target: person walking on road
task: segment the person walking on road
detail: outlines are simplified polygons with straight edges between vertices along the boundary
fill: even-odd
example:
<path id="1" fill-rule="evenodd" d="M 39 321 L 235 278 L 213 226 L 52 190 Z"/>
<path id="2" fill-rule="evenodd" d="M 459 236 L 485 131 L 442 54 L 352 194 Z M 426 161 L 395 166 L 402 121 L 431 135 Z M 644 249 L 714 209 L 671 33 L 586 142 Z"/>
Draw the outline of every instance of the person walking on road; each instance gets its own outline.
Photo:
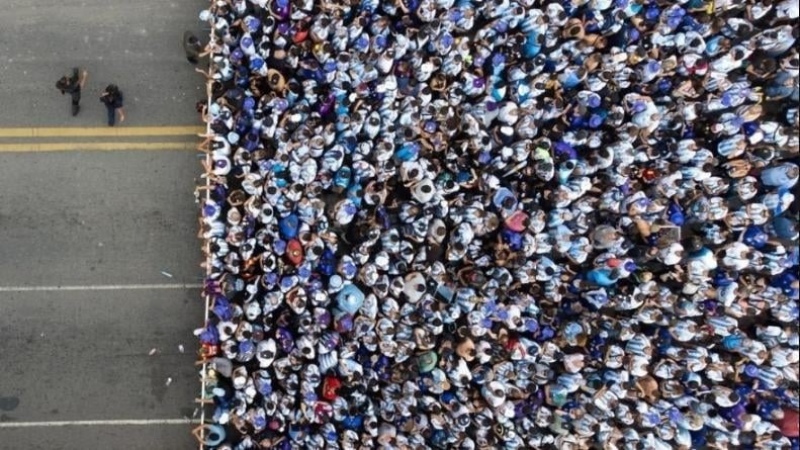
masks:
<path id="1" fill-rule="evenodd" d="M 61 92 L 63 96 L 68 93 L 71 95 L 72 103 L 72 116 L 76 116 L 80 109 L 79 103 L 81 96 L 81 91 L 85 84 L 88 75 L 88 71 L 84 69 L 83 71 L 76 67 L 72 69 L 72 74 L 66 74 L 57 81 L 56 86 Z"/>
<path id="2" fill-rule="evenodd" d="M 106 106 L 107 110 L 108 126 L 114 126 L 117 120 L 121 123 L 125 120 L 125 116 L 123 107 L 124 105 L 124 99 L 122 91 L 115 84 L 110 84 L 105 89 L 101 95 L 100 100 Z M 119 115 L 117 119 L 117 114 Z"/>

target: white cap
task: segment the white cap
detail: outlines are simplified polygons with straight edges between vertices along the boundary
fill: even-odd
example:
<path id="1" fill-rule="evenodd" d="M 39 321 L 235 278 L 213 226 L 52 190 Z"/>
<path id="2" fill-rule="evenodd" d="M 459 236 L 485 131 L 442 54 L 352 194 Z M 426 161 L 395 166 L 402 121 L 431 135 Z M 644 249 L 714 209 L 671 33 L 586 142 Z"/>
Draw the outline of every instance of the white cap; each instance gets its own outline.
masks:
<path id="1" fill-rule="evenodd" d="M 343 281 L 342 277 L 337 274 L 333 274 L 329 279 L 329 289 L 335 291 L 340 289 L 343 285 Z"/>

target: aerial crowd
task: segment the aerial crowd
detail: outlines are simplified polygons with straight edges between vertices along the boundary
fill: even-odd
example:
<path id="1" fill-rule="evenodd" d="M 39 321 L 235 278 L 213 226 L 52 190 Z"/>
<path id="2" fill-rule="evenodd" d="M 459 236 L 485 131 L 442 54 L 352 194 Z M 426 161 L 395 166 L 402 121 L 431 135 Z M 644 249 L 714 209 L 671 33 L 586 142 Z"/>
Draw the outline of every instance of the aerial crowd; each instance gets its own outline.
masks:
<path id="1" fill-rule="evenodd" d="M 798 0 L 215 0 L 199 17 L 212 28 L 207 77 L 208 104 L 201 112 L 210 130 L 201 144 L 207 185 L 198 188 L 207 275 L 204 292 L 211 300 L 210 319 L 197 333 L 212 413 L 199 436 L 207 449 L 611 449 L 798 449 L 799 367 L 798 200 L 800 109 Z"/>

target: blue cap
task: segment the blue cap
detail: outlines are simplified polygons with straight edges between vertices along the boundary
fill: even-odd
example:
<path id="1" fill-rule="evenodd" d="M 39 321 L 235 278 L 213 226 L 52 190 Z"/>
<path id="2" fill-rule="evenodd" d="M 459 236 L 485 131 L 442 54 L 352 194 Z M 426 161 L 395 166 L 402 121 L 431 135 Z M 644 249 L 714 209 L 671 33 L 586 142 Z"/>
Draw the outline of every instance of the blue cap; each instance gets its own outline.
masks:
<path id="1" fill-rule="evenodd" d="M 379 50 L 386 48 L 387 44 L 387 40 L 385 36 L 383 35 L 378 35 L 375 40 L 375 43 Z"/>
<path id="2" fill-rule="evenodd" d="M 356 314 L 363 304 L 365 297 L 363 293 L 359 288 L 352 284 L 346 284 L 337 295 L 337 305 L 339 309 L 351 315 Z"/>
<path id="3" fill-rule="evenodd" d="M 742 124 L 742 128 L 745 133 L 747 136 L 751 136 L 757 132 L 759 128 L 759 124 L 756 122 L 747 122 Z"/>
<path id="4" fill-rule="evenodd" d="M 240 60 L 244 58 L 244 54 L 240 48 L 236 48 L 231 54 L 231 59 L 234 60 Z"/>
<path id="5" fill-rule="evenodd" d="M 441 42 L 442 46 L 446 47 L 450 47 L 454 42 L 454 38 L 449 33 L 445 33 L 441 38 Z"/>
<path id="6" fill-rule="evenodd" d="M 718 287 L 724 287 L 730 285 L 732 281 L 723 270 L 717 269 L 714 273 L 712 279 L 712 283 Z"/>
<path id="7" fill-rule="evenodd" d="M 762 227 L 754 225 L 749 225 L 746 229 L 743 236 L 743 242 L 748 245 L 757 249 L 763 247 L 766 243 L 768 241 L 769 237 Z"/>
<path id="8" fill-rule="evenodd" d="M 456 395 L 449 391 L 445 391 L 445 392 L 441 394 L 440 398 L 443 403 L 447 404 L 455 400 L 456 400 Z"/>
<path id="9" fill-rule="evenodd" d="M 362 35 L 355 43 L 357 49 L 364 50 L 369 46 L 369 41 L 367 37 Z"/>
<path id="10" fill-rule="evenodd" d="M 297 235 L 300 224 L 299 217 L 295 214 L 290 214 L 284 218 L 280 219 L 279 224 L 279 232 L 282 238 L 289 240 L 294 239 Z"/>
<path id="11" fill-rule="evenodd" d="M 356 430 L 360 429 L 364 419 L 360 416 L 347 416 L 343 418 L 342 423 L 343 427 L 350 430 Z"/>
<path id="12" fill-rule="evenodd" d="M 731 106 L 732 100 L 730 93 L 726 92 L 722 95 L 722 96 L 720 100 L 723 105 L 727 107 Z"/>
<path id="13" fill-rule="evenodd" d="M 215 345 L 220 342 L 219 333 L 217 329 L 214 325 L 210 324 L 204 329 L 205 330 L 201 333 L 200 338 L 201 342 L 208 344 Z"/>
<path id="14" fill-rule="evenodd" d="M 743 336 L 735 334 L 734 335 L 730 335 L 723 338 L 722 343 L 724 348 L 730 351 L 738 350 L 742 347 L 743 343 Z"/>
<path id="15" fill-rule="evenodd" d="M 669 205 L 668 211 L 669 217 L 669 221 L 678 226 L 682 226 L 685 222 L 685 215 L 679 205 L 673 203 Z"/>
<path id="16" fill-rule="evenodd" d="M 578 159 L 578 154 L 576 150 L 572 146 L 567 143 L 562 141 L 559 141 L 554 144 L 554 152 L 560 155 L 567 157 L 567 159 Z"/>
<path id="17" fill-rule="evenodd" d="M 544 341 L 552 339 L 555 335 L 555 331 L 550 326 L 546 326 L 540 329 L 540 340 L 544 340 Z"/>
<path id="18" fill-rule="evenodd" d="M 286 277 L 282 277 L 280 283 L 282 287 L 288 288 L 292 286 L 293 282 L 292 278 L 289 276 L 284 276 Z"/>
<path id="19" fill-rule="evenodd" d="M 255 348 L 252 341 L 250 340 L 244 340 L 246 341 L 242 341 L 239 345 L 239 352 L 243 354 L 245 354 L 253 352 Z"/>
<path id="20" fill-rule="evenodd" d="M 257 71 L 263 68 L 265 64 L 264 60 L 259 57 L 255 56 L 251 58 L 249 65 L 250 69 L 254 71 Z"/>
<path id="21" fill-rule="evenodd" d="M 205 217 L 209 217 L 214 215 L 219 209 L 217 205 L 213 204 L 205 204 L 202 209 L 203 215 Z"/>
<path id="22" fill-rule="evenodd" d="M 248 29 L 248 31 L 253 32 L 257 31 L 261 25 L 261 21 L 258 18 L 250 16 L 246 18 L 245 22 Z"/>
<path id="23" fill-rule="evenodd" d="M 254 420 L 254 424 L 257 429 L 261 429 L 266 427 L 266 418 L 262 416 L 256 416 Z"/>
<path id="24" fill-rule="evenodd" d="M 505 59 L 506 59 L 504 55 L 500 53 L 496 53 L 494 54 L 493 54 L 491 62 L 492 62 L 492 65 L 496 67 L 505 64 Z M 450 38 L 451 40 L 452 42 L 452 38 Z"/>
<path id="25" fill-rule="evenodd" d="M 691 441 L 692 443 L 692 448 L 703 448 L 706 444 L 707 440 L 706 439 L 706 435 L 708 432 L 704 426 L 699 430 L 694 431 L 690 430 Z"/>
<path id="26" fill-rule="evenodd" d="M 272 393 L 273 390 L 270 381 L 264 380 L 257 376 L 256 381 L 256 385 L 258 392 L 265 396 L 267 396 Z"/>
<path id="27" fill-rule="evenodd" d="M 344 211 L 349 215 L 355 215 L 358 211 L 358 207 L 351 201 L 349 201 L 344 204 Z"/>
<path id="28" fill-rule="evenodd" d="M 395 157 L 401 161 L 405 162 L 413 160 L 418 156 L 419 152 L 419 145 L 415 143 L 406 143 L 401 146 L 395 153 Z"/>
<path id="29" fill-rule="evenodd" d="M 213 305 L 212 311 L 219 319 L 224 321 L 232 319 L 232 310 L 229 303 L 225 297 L 221 296 L 217 296 L 214 302 L 214 307 Z"/>
<path id="30" fill-rule="evenodd" d="M 508 229 L 504 229 L 502 233 L 502 237 L 504 242 L 508 244 L 512 251 L 518 251 L 522 250 L 523 246 L 523 241 L 522 234 Z"/>
<path id="31" fill-rule="evenodd" d="M 352 277 L 356 275 L 358 268 L 353 262 L 349 261 L 346 261 L 342 263 L 342 269 L 344 273 L 344 275 L 348 277 Z"/>

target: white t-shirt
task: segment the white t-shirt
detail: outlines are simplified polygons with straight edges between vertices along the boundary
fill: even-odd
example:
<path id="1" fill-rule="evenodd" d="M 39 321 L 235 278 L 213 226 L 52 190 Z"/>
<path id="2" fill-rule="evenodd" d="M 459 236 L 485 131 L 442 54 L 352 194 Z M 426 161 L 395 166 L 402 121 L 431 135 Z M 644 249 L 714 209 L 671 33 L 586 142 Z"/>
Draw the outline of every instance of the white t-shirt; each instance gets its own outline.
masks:
<path id="1" fill-rule="evenodd" d="M 750 250 L 746 244 L 739 242 L 733 242 L 725 249 L 725 255 L 723 259 L 723 264 L 729 267 L 733 267 L 737 270 L 743 270 L 749 266 L 750 262 L 746 255 Z"/>
<path id="2" fill-rule="evenodd" d="M 665 248 L 660 250 L 658 254 L 659 258 L 664 264 L 669 265 L 673 265 L 678 264 L 681 260 L 683 256 L 683 252 L 684 248 L 680 243 L 674 242 Z"/>
<path id="3" fill-rule="evenodd" d="M 787 18 L 792 20 L 796 20 L 800 15 L 800 3 L 796 0 L 784 0 L 776 5 L 776 13 L 778 18 Z"/>

